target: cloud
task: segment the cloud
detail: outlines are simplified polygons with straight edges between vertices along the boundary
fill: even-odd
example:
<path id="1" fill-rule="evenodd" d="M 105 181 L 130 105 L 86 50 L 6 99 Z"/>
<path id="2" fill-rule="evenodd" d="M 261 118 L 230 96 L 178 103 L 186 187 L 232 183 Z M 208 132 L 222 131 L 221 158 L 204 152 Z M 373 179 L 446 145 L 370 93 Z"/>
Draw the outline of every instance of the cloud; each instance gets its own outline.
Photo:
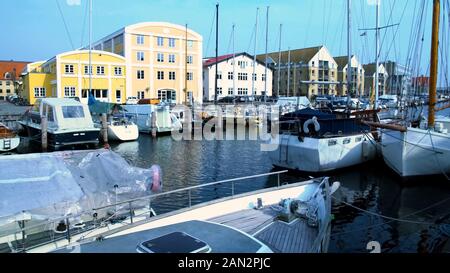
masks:
<path id="1" fill-rule="evenodd" d="M 81 0 L 66 0 L 67 4 L 67 5 L 72 6 L 77 6 L 81 5 Z"/>

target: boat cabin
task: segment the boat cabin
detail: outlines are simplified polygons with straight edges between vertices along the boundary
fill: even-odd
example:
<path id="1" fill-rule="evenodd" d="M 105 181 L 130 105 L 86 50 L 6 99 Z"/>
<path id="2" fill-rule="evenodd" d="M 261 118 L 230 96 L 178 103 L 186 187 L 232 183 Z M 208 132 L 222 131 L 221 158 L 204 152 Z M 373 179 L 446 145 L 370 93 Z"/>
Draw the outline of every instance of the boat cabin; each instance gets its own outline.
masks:
<path id="1" fill-rule="evenodd" d="M 28 114 L 32 123 L 41 124 L 41 117 L 47 117 L 48 129 L 61 131 L 68 130 L 68 131 L 80 129 L 93 129 L 94 125 L 88 106 L 74 99 L 65 99 L 48 98 L 37 100 L 35 104 Z"/>

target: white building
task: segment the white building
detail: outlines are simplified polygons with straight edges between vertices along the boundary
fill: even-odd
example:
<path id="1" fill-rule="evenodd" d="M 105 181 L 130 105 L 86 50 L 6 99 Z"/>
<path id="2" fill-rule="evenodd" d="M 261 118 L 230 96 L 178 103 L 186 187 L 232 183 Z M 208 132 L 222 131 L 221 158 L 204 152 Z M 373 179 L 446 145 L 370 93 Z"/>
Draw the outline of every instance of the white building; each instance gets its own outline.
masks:
<path id="1" fill-rule="evenodd" d="M 238 53 L 233 59 L 233 54 L 220 56 L 217 58 L 212 58 L 204 59 L 203 64 L 203 101 L 213 101 L 215 94 L 214 89 L 215 85 L 216 63 L 218 67 L 217 96 L 218 99 L 228 96 L 264 96 L 262 95 L 272 96 L 272 80 L 273 74 L 271 69 L 267 67 L 267 79 L 266 79 L 265 64 L 259 61 L 256 62 L 256 66 L 254 78 L 254 82 L 252 84 L 253 64 L 253 57 L 247 53 Z M 266 80 L 267 80 L 267 93 L 265 93 Z M 252 92 L 252 85 L 254 86 L 254 90 Z"/>

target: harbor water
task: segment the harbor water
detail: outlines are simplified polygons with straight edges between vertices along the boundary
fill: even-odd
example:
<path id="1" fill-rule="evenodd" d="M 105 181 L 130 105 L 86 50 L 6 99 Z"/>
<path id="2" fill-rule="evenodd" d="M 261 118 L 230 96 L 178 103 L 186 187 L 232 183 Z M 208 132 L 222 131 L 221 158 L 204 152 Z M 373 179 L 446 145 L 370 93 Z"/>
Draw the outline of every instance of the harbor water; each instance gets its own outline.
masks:
<path id="1" fill-rule="evenodd" d="M 326 174 L 331 177 L 331 181 L 341 181 L 341 187 L 334 198 L 332 211 L 333 215 L 332 232 L 329 252 L 360 253 L 370 252 L 371 246 L 379 247 L 382 252 L 443 252 L 448 246 L 450 215 L 450 182 L 444 175 L 404 182 L 386 166 L 381 158 L 366 164 Z M 160 165 L 163 171 L 164 191 L 172 190 L 227 179 L 266 173 L 274 170 L 267 154 L 261 150 L 261 141 L 253 140 L 175 141 L 170 135 L 153 138 L 149 135 L 141 134 L 138 141 L 123 143 L 111 143 L 111 149 L 122 156 L 133 165 L 149 169 L 154 163 Z M 165 196 L 152 201 L 152 205 L 158 214 L 186 207 L 189 201 L 187 196 L 180 193 L 170 196 Z M 192 204 L 208 201 L 227 196 L 231 194 L 231 185 L 207 187 L 192 192 Z M 265 177 L 245 180 L 235 184 L 235 192 L 239 193 L 277 185 L 277 177 Z M 310 175 L 291 171 L 281 177 L 281 182 L 296 182 L 308 179 Z M 24 144 L 17 152 L 21 153 L 33 152 L 36 147 Z"/>

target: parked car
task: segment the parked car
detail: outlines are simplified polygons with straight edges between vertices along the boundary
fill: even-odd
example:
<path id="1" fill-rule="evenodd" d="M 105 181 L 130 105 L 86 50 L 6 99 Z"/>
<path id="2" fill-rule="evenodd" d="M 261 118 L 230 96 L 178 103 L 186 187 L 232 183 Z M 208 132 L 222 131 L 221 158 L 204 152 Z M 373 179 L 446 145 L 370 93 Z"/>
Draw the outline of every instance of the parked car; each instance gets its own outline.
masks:
<path id="1" fill-rule="evenodd" d="M 128 97 L 127 101 L 126 99 L 126 104 L 138 104 L 139 100 L 137 97 Z"/>

